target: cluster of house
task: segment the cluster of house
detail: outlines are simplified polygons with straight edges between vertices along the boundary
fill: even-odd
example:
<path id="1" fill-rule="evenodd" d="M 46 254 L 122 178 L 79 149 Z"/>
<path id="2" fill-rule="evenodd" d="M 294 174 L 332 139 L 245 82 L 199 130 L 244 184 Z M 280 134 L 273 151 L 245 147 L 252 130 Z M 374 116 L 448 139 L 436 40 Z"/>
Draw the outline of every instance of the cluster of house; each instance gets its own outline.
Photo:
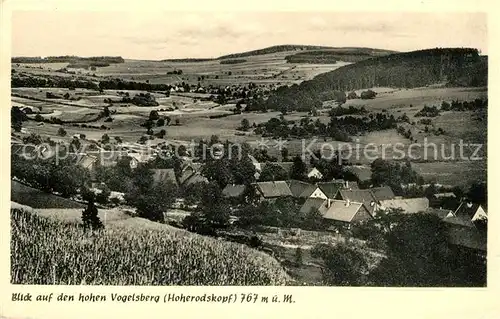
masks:
<path id="1" fill-rule="evenodd" d="M 486 255 L 487 247 L 487 237 L 486 224 L 488 219 L 487 212 L 483 206 L 475 203 L 463 201 L 456 210 L 431 209 L 430 212 L 435 214 L 445 223 L 447 231 L 449 243 L 458 246 L 470 249 L 484 256 Z M 485 222 L 481 227 L 479 222 Z"/>
<path id="2" fill-rule="evenodd" d="M 486 252 L 486 231 L 477 225 L 480 220 L 487 221 L 487 212 L 481 205 L 463 201 L 455 211 L 451 210 L 430 208 L 428 198 L 403 198 L 395 195 L 390 187 L 378 187 L 366 189 L 359 189 L 357 182 L 341 180 L 312 184 L 296 180 L 286 180 L 288 181 L 257 182 L 249 186 L 241 185 L 227 185 L 222 192 L 226 198 L 240 198 L 246 194 L 247 187 L 254 187 L 259 200 L 273 201 L 278 198 L 287 197 L 295 198 L 303 203 L 300 209 L 300 213 L 308 213 L 314 210 L 318 211 L 326 221 L 349 228 L 353 223 L 370 220 L 375 217 L 378 212 L 394 209 L 401 209 L 404 214 L 426 213 L 433 214 L 439 217 L 446 226 L 449 243 L 458 246 L 467 248 L 483 254 Z M 436 198 L 454 196 L 454 194 L 443 193 L 434 195 Z"/>
<path id="3" fill-rule="evenodd" d="M 482 252 L 486 252 L 486 231 L 477 227 L 477 221 L 487 220 L 486 210 L 481 205 L 469 203 L 463 201 L 456 211 L 430 208 L 429 198 L 404 198 L 396 196 L 389 186 L 360 189 L 357 181 L 335 180 L 328 182 L 309 183 L 297 180 L 256 182 L 249 185 L 239 185 L 229 184 L 221 191 L 225 198 L 238 200 L 247 195 L 249 186 L 260 201 L 274 201 L 279 198 L 294 198 L 303 204 L 299 211 L 306 213 L 316 210 L 327 220 L 349 227 L 352 223 L 369 220 L 375 217 L 380 210 L 401 209 L 404 213 L 409 214 L 424 212 L 436 215 L 446 224 L 449 236 L 449 241 L 453 244 Z M 130 167 L 135 168 L 139 163 L 149 161 L 154 157 L 154 153 L 145 152 L 141 149 L 142 145 L 128 145 L 124 151 L 89 151 L 84 154 L 75 154 L 75 163 L 89 169 L 92 173 L 97 165 L 108 166 L 114 166 L 120 158 L 126 156 L 130 158 Z M 169 181 L 183 187 L 202 182 L 209 182 L 201 173 L 201 164 L 186 160 L 177 174 L 173 169 L 152 169 L 154 183 Z M 33 156 L 42 154 L 49 155 L 50 151 L 36 146 L 27 146 L 20 143 L 11 143 L 11 150 L 13 154 L 21 154 Z M 351 173 L 361 183 L 371 178 L 371 171 L 362 166 L 351 166 Z M 258 162 L 254 157 L 250 157 L 256 169 L 256 179 L 267 164 Z M 322 174 L 315 168 L 311 168 L 306 172 L 309 178 L 322 179 Z M 289 172 L 293 163 L 282 162 L 277 163 L 285 172 Z M 456 196 L 452 193 L 442 193 L 434 195 L 435 199 Z"/>
<path id="4" fill-rule="evenodd" d="M 242 185 L 227 185 L 223 191 L 223 195 L 228 198 L 238 198 L 246 194 L 247 187 L 253 187 L 259 199 L 272 201 L 278 198 L 289 197 L 301 200 L 303 204 L 300 210 L 303 213 L 308 213 L 312 210 L 318 210 L 325 219 L 349 224 L 354 222 L 368 220 L 374 217 L 379 209 L 401 208 L 410 213 L 425 211 L 429 208 L 429 200 L 425 198 L 403 198 L 395 196 L 391 188 L 386 186 L 366 189 L 359 189 L 357 182 L 341 180 L 334 180 L 330 182 L 321 182 L 314 184 L 296 180 L 257 182 L 248 186 Z"/>

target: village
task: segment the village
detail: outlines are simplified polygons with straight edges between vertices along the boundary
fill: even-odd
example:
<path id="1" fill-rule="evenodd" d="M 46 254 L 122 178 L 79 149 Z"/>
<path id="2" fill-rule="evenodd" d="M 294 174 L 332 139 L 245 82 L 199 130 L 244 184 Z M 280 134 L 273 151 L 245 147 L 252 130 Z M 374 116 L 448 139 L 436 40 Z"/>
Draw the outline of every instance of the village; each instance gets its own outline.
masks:
<path id="1" fill-rule="evenodd" d="M 342 165 L 342 173 L 351 180 L 334 178 L 327 181 L 321 171 L 312 165 L 302 162 L 304 171 L 301 180 L 291 178 L 296 163 L 292 161 L 260 162 L 253 155 L 247 154 L 246 160 L 252 164 L 253 179 L 245 184 L 229 183 L 220 189 L 221 196 L 228 205 L 230 212 L 234 212 L 251 201 L 259 203 L 265 202 L 271 204 L 281 200 L 292 200 L 297 206 L 300 213 L 304 216 L 313 212 L 319 214 L 324 225 L 319 228 L 332 232 L 332 236 L 343 234 L 354 226 L 365 223 L 378 217 L 377 215 L 396 211 L 405 214 L 429 214 L 437 216 L 447 227 L 449 243 L 473 250 L 480 255 L 484 255 L 486 251 L 486 235 L 477 222 L 487 222 L 487 214 L 485 208 L 477 203 L 473 203 L 464 198 L 458 198 L 448 185 L 424 184 L 418 186 L 427 196 L 396 196 L 390 186 L 372 186 L 372 168 L 364 165 Z M 127 205 L 124 193 L 110 188 L 95 175 L 101 167 L 111 168 L 116 167 L 120 161 L 125 161 L 132 171 L 140 167 L 148 167 L 154 185 L 174 184 L 177 189 L 190 191 L 198 185 L 202 188 L 210 182 L 203 173 L 204 162 L 193 162 L 188 151 L 182 150 L 183 156 L 178 156 L 179 151 L 165 143 L 151 146 L 137 143 L 121 143 L 118 151 L 104 150 L 97 147 L 92 150 L 78 153 L 66 153 L 64 159 L 68 159 L 75 165 L 89 171 L 91 178 L 91 190 L 97 194 L 102 193 L 104 189 L 108 190 L 107 198 L 102 202 L 107 206 Z M 42 158 L 48 160 L 62 154 L 47 145 L 27 145 L 20 143 L 12 143 L 12 154 L 22 156 L 26 159 Z M 188 204 L 184 196 L 185 192 L 177 192 L 177 196 L 165 213 L 162 222 L 168 221 L 169 211 L 173 211 L 176 218 L 189 216 L 191 211 L 196 211 L 197 206 L 196 202 Z M 163 160 L 178 159 L 175 168 L 153 168 L 159 157 Z M 416 183 L 401 184 L 401 189 L 417 187 Z M 219 160 L 223 157 L 216 151 L 213 155 Z M 231 215 L 231 222 L 238 220 L 237 216 Z M 424 192 L 432 187 L 435 192 Z M 74 135 L 72 139 L 77 140 L 81 137 Z M 448 208 L 442 208 L 443 202 Z M 175 225 L 182 227 L 182 222 Z"/>

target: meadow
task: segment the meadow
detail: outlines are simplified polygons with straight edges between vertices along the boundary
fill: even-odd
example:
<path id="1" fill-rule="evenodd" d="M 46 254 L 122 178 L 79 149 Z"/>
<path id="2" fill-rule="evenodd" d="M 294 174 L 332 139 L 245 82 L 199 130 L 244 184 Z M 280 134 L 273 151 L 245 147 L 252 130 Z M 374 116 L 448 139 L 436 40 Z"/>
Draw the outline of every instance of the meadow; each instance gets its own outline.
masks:
<path id="1" fill-rule="evenodd" d="M 47 219 L 22 210 L 12 209 L 11 214 L 11 284 L 100 285 L 284 285 L 290 280 L 277 261 L 265 254 L 241 245 L 198 236 L 174 233 L 161 229 L 144 229 L 140 227 L 117 226 L 98 233 L 89 234 L 77 226 Z"/>
<path id="2" fill-rule="evenodd" d="M 106 67 L 98 68 L 94 71 L 74 70 L 82 74 L 113 78 L 119 77 L 128 80 L 143 81 L 147 80 L 154 84 L 159 83 L 174 84 L 184 82 L 196 83 L 199 77 L 203 76 L 202 85 L 224 85 L 256 83 L 261 84 L 280 84 L 297 83 L 305 79 L 310 79 L 318 74 L 330 71 L 346 64 L 345 62 L 338 62 L 334 64 L 299 64 L 287 63 L 283 58 L 292 52 L 281 52 L 248 57 L 245 62 L 236 64 L 221 64 L 219 60 L 195 62 L 160 61 L 125 60 L 125 63 L 115 64 Z M 177 70 L 182 70 L 182 74 L 166 74 Z"/>

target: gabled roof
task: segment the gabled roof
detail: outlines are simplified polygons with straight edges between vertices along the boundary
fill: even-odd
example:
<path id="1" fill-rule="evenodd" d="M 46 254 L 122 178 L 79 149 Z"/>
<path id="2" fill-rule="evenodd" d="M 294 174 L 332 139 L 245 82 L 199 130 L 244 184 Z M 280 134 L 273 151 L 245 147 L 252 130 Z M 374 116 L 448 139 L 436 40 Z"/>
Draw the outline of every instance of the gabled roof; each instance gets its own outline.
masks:
<path id="1" fill-rule="evenodd" d="M 321 191 L 329 198 L 334 199 L 336 196 L 338 192 L 342 187 L 343 184 L 336 182 L 322 182 L 324 183 L 319 183 L 317 184 Z"/>
<path id="2" fill-rule="evenodd" d="M 370 167 L 361 165 L 354 165 L 350 166 L 345 166 L 344 170 L 351 173 L 358 178 L 359 181 L 363 182 L 371 180 L 371 175 L 372 175 Z"/>
<path id="3" fill-rule="evenodd" d="M 487 214 L 485 210 L 483 209 L 481 205 L 472 203 L 462 202 L 455 212 L 454 215 L 458 217 L 462 217 L 467 218 L 470 220 L 472 220 L 478 211 L 479 211 L 485 215 Z"/>
<path id="4" fill-rule="evenodd" d="M 164 182 L 171 182 L 177 184 L 177 182 L 175 174 L 174 169 L 152 169 L 153 175 L 153 182 L 155 185 Z"/>
<path id="5" fill-rule="evenodd" d="M 257 189 L 263 197 L 268 198 L 284 197 L 289 196 L 293 196 L 290 189 L 285 181 L 272 181 L 270 182 L 260 182 L 254 183 Z"/>
<path id="6" fill-rule="evenodd" d="M 296 180 L 289 180 L 288 179 L 287 184 L 289 187 L 293 197 L 298 198 L 307 198 L 316 190 L 317 186 L 302 181 Z"/>
<path id="7" fill-rule="evenodd" d="M 350 202 L 339 200 L 330 200 L 330 206 L 327 210 L 323 217 L 327 219 L 331 219 L 346 222 L 351 222 L 354 217 L 363 206 L 363 203 L 355 202 Z"/>
<path id="8" fill-rule="evenodd" d="M 426 212 L 429 207 L 429 199 L 425 198 L 410 198 L 398 199 L 386 200 L 380 201 L 380 205 L 382 209 L 386 209 L 395 208 L 393 209 L 401 208 L 403 211 L 403 213 L 411 213 Z"/>
<path id="9" fill-rule="evenodd" d="M 243 195 L 246 189 L 246 186 L 244 185 L 236 185 L 228 184 L 222 191 L 222 195 L 225 197 L 230 198 L 234 198 L 239 197 Z"/>
<path id="10" fill-rule="evenodd" d="M 319 198 L 308 198 L 304 203 L 300 210 L 301 213 L 305 214 L 309 213 L 313 209 L 317 209 L 320 213 L 324 215 L 327 211 L 328 210 L 326 206 L 327 202 L 327 200 Z"/>
<path id="11" fill-rule="evenodd" d="M 373 194 L 376 200 L 379 201 L 393 199 L 395 198 L 395 195 L 390 187 L 385 186 L 383 187 L 378 187 L 369 189 Z"/>
<path id="12" fill-rule="evenodd" d="M 364 203 L 366 209 L 373 215 L 375 208 L 376 199 L 371 191 L 367 189 L 365 190 L 349 190 L 341 189 L 339 192 L 342 199 L 345 200 L 349 200 L 352 202 Z"/>

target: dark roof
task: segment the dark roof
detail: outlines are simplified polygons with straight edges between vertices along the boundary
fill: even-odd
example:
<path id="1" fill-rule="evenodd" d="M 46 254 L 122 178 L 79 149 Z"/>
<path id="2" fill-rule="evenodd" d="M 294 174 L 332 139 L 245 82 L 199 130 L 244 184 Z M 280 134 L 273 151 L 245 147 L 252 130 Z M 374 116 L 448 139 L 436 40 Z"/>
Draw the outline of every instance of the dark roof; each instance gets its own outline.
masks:
<path id="1" fill-rule="evenodd" d="M 351 173 L 358 178 L 359 181 L 363 182 L 371 180 L 371 168 L 367 166 L 357 165 L 353 165 L 351 166 L 345 166 L 344 170 Z"/>
<path id="2" fill-rule="evenodd" d="M 159 183 L 166 182 L 172 182 L 176 184 L 177 184 L 177 182 L 175 174 L 174 169 L 152 169 L 153 175 L 153 182 L 155 185 Z"/>
<path id="3" fill-rule="evenodd" d="M 320 213 L 324 215 L 326 213 L 327 209 L 326 205 L 327 201 L 327 200 L 319 198 L 308 198 L 304 203 L 300 210 L 300 212 L 305 214 L 309 213 L 313 209 L 317 209 Z"/>
<path id="4" fill-rule="evenodd" d="M 381 187 L 371 188 L 370 190 L 373 194 L 377 201 L 387 200 L 394 199 L 395 197 L 395 195 L 390 187 L 384 186 L 385 187 Z"/>
<path id="5" fill-rule="evenodd" d="M 359 188 L 359 186 L 357 182 L 355 181 L 346 181 L 345 184 L 346 182 L 346 187 L 347 189 L 358 190 Z"/>
<path id="6" fill-rule="evenodd" d="M 467 218 L 472 219 L 478 210 L 481 206 L 479 204 L 463 202 L 460 205 L 455 212 L 455 216 L 459 217 L 463 217 Z"/>
<path id="7" fill-rule="evenodd" d="M 112 166 L 116 165 L 117 163 L 121 158 L 128 157 L 128 153 L 125 151 L 90 151 L 86 154 L 97 158 L 96 164 L 97 163 L 105 167 Z"/>
<path id="8" fill-rule="evenodd" d="M 260 182 L 254 183 L 257 189 L 263 197 L 268 198 L 270 198 L 292 196 L 290 189 L 285 181 L 274 181 L 270 182 Z"/>
<path id="9" fill-rule="evenodd" d="M 287 184 L 289 187 L 293 197 L 298 198 L 307 198 L 316 190 L 317 186 L 302 181 L 296 180 L 289 180 L 288 179 Z"/>
<path id="10" fill-rule="evenodd" d="M 462 226 L 470 228 L 475 228 L 474 224 L 473 223 L 470 219 L 463 216 L 450 216 L 452 217 L 447 217 L 443 219 L 444 222 L 450 224 L 452 224 L 458 226 Z"/>
<path id="11" fill-rule="evenodd" d="M 376 199 L 373 194 L 370 190 L 349 190 L 341 189 L 339 192 L 342 199 L 345 200 L 349 200 L 352 202 L 364 203 L 366 209 L 373 215 L 373 213 L 375 209 L 375 205 Z"/>
<path id="12" fill-rule="evenodd" d="M 187 178 L 183 180 L 182 185 L 185 186 L 194 184 L 199 183 L 208 183 L 208 179 L 202 175 L 198 172 L 195 172 L 195 173 L 191 175 Z"/>
<path id="13" fill-rule="evenodd" d="M 428 208 L 427 211 L 427 213 L 434 215 L 435 215 L 441 219 L 447 218 L 448 214 L 453 213 L 451 210 L 432 208 Z"/>
<path id="14" fill-rule="evenodd" d="M 224 197 L 233 198 L 239 197 L 243 195 L 245 191 L 246 187 L 245 185 L 235 185 L 229 184 L 222 190 L 222 194 Z"/>
<path id="15" fill-rule="evenodd" d="M 342 187 L 343 183 L 333 182 L 322 182 L 324 183 L 319 183 L 317 184 L 321 191 L 329 198 L 334 199 L 338 192 L 343 186 Z"/>

